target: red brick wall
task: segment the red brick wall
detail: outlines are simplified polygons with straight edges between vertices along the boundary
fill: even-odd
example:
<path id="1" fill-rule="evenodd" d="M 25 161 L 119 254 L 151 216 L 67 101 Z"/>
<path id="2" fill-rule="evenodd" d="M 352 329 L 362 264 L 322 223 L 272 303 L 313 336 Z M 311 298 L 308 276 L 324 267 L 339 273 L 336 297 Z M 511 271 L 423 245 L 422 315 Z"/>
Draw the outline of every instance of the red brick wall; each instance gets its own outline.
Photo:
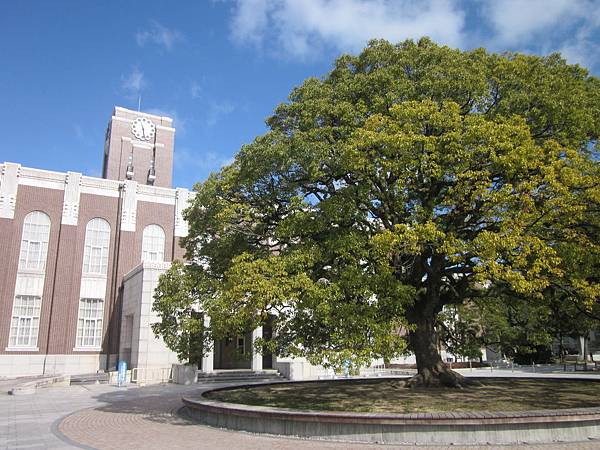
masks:
<path id="1" fill-rule="evenodd" d="M 118 210 L 118 198 L 86 194 L 81 194 L 80 202 L 78 226 L 63 225 L 61 233 L 54 303 L 49 353 L 54 354 L 71 354 L 75 345 L 77 323 L 86 228 L 89 221 L 95 218 L 102 218 L 108 222 L 111 229 L 107 278 L 107 288 L 105 296 L 105 301 L 103 343 L 103 351 L 106 351 L 106 326 L 110 305 L 115 302 L 111 295 L 112 278 L 115 262 L 115 254 L 114 249 L 117 236 Z"/>
<path id="2" fill-rule="evenodd" d="M 175 239 L 173 260 L 175 260 L 184 261 L 185 259 L 185 250 L 186 249 L 181 246 L 181 239 L 183 238 L 177 237 Z"/>
<path id="3" fill-rule="evenodd" d="M 38 210 L 44 212 L 50 217 L 51 223 L 40 317 L 40 325 L 38 337 L 38 347 L 41 353 L 45 353 L 53 284 L 56 265 L 56 259 L 64 193 L 60 190 L 19 185 L 14 220 L 0 219 L 0 250 L 2 257 L 0 279 L 0 353 L 5 353 L 5 349 L 8 345 L 9 332 L 15 288 L 24 218 L 28 213 Z M 20 352 L 9 352 L 13 354 Z"/>
<path id="4" fill-rule="evenodd" d="M 120 324 L 120 292 L 123 276 L 140 263 L 143 232 L 146 225 L 159 224 L 165 232 L 165 261 L 170 261 L 174 258 L 182 259 L 184 252 L 178 245 L 179 238 L 174 238 L 174 206 L 140 201 L 137 206 L 136 232 L 119 231 L 119 198 L 87 194 L 80 195 L 78 226 L 61 225 L 61 220 L 64 191 L 20 185 L 18 192 L 15 219 L 0 219 L 0 254 L 2 258 L 0 265 L 0 353 L 6 353 L 18 265 L 21 237 L 24 218 L 30 211 L 41 210 L 50 216 L 51 225 L 38 339 L 39 353 L 46 353 L 46 343 L 50 354 L 72 354 L 75 344 L 86 227 L 89 221 L 97 217 L 105 219 L 111 226 L 111 234 L 105 303 L 102 353 L 114 353 L 118 351 Z"/>
<path id="5" fill-rule="evenodd" d="M 141 261 L 141 254 L 143 231 L 146 226 L 152 224 L 156 224 L 162 227 L 165 233 L 165 261 L 172 261 L 173 257 L 174 221 L 175 207 L 171 205 L 145 202 L 138 202 L 137 209 L 136 234 L 135 248 L 138 255 L 138 261 Z"/>

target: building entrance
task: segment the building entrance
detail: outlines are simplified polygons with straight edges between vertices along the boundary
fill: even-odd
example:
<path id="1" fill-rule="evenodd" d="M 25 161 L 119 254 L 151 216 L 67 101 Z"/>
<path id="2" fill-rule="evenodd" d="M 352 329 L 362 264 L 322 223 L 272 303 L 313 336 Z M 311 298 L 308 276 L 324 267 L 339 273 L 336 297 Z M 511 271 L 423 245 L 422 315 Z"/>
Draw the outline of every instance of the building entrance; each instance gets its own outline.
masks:
<path id="1" fill-rule="evenodd" d="M 254 350 L 252 339 L 253 332 L 249 332 L 243 335 L 232 335 L 224 339 L 214 342 L 214 369 L 252 369 L 252 362 Z M 271 369 L 273 365 L 272 361 L 273 357 L 270 352 L 263 352 L 262 357 L 262 369 Z M 272 327 L 268 324 L 263 327 L 263 338 L 270 338 L 272 331 Z"/>
<path id="2" fill-rule="evenodd" d="M 242 336 L 237 335 L 228 337 L 224 339 L 215 342 L 214 355 L 214 369 L 251 369 L 252 343 L 252 333 L 247 333 Z"/>

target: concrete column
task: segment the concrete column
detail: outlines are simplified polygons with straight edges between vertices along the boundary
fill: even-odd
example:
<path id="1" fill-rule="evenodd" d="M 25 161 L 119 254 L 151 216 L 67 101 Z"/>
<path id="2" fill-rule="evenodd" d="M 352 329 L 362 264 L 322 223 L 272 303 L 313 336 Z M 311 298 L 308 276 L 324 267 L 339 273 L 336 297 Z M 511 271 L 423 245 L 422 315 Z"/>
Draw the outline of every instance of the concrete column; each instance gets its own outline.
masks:
<path id="1" fill-rule="evenodd" d="M 137 205 L 137 182 L 129 180 L 124 181 L 122 206 L 121 221 L 121 230 L 134 232 L 136 231 Z"/>
<path id="2" fill-rule="evenodd" d="M 581 359 L 585 361 L 585 359 L 586 361 L 588 356 L 586 353 L 586 338 L 585 336 L 581 336 L 579 337 L 580 341 L 580 349 Z"/>
<path id="3" fill-rule="evenodd" d="M 210 348 L 204 354 L 202 361 L 202 372 L 206 373 L 210 373 L 214 371 L 214 342 L 210 342 Z M 210 326 L 210 317 L 204 314 L 204 327 L 207 328 Z"/>
<path id="4" fill-rule="evenodd" d="M 253 371 L 261 371 L 263 368 L 263 358 L 262 354 L 256 351 L 254 347 L 254 344 L 257 339 L 262 338 L 263 334 L 263 330 L 262 326 L 253 330 L 252 335 L 252 367 L 251 367 Z"/>
<path id="5" fill-rule="evenodd" d="M 69 225 L 78 225 L 79 207 L 80 201 L 81 179 L 82 175 L 80 173 L 72 172 L 67 172 L 65 180 L 65 186 L 63 204 L 63 209 L 61 223 Z"/>
<path id="6" fill-rule="evenodd" d="M 0 218 L 14 219 L 20 172 L 21 168 L 20 164 L 6 163 L 4 165 L 0 165 Z"/>
<path id="7" fill-rule="evenodd" d="M 187 189 L 181 188 L 177 188 L 175 200 L 176 200 L 175 209 L 175 222 L 174 237 L 183 237 L 187 236 L 188 232 L 188 226 L 187 222 L 183 218 L 183 212 L 189 205 L 189 201 L 191 197 L 190 193 Z"/>

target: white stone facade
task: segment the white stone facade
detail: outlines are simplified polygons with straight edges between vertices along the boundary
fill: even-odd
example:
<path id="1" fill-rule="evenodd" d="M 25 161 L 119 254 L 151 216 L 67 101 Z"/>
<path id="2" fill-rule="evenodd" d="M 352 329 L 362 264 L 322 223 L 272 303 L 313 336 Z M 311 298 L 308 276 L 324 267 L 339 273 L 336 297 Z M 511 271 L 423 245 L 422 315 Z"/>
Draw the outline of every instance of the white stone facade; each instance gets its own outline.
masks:
<path id="1" fill-rule="evenodd" d="M 152 324 L 158 321 L 156 313 L 152 311 L 152 307 L 154 291 L 158 283 L 158 277 L 170 267 L 170 263 L 155 263 L 143 262 L 124 276 L 123 291 L 123 302 L 121 318 L 120 359 L 128 362 L 128 366 L 132 368 L 149 369 L 169 368 L 173 364 L 179 362 L 176 354 L 167 348 L 162 339 L 156 338 L 151 328 Z"/>

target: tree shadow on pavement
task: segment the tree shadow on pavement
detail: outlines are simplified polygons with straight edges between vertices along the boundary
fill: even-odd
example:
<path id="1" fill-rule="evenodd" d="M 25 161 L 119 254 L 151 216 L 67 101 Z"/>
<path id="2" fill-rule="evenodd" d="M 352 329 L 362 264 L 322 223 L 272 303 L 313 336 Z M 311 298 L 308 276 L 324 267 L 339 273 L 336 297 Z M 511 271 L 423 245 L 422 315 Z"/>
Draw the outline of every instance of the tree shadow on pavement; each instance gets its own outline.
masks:
<path id="1" fill-rule="evenodd" d="M 97 411 L 107 413 L 142 416 L 144 420 L 161 423 L 184 426 L 198 424 L 183 414 L 178 413 L 184 406 L 182 399 L 183 395 L 188 395 L 200 390 L 199 386 L 183 386 L 168 384 L 162 384 L 142 387 L 128 386 L 119 388 L 115 387 L 115 391 L 103 392 L 93 397 L 104 405 L 92 408 Z"/>

